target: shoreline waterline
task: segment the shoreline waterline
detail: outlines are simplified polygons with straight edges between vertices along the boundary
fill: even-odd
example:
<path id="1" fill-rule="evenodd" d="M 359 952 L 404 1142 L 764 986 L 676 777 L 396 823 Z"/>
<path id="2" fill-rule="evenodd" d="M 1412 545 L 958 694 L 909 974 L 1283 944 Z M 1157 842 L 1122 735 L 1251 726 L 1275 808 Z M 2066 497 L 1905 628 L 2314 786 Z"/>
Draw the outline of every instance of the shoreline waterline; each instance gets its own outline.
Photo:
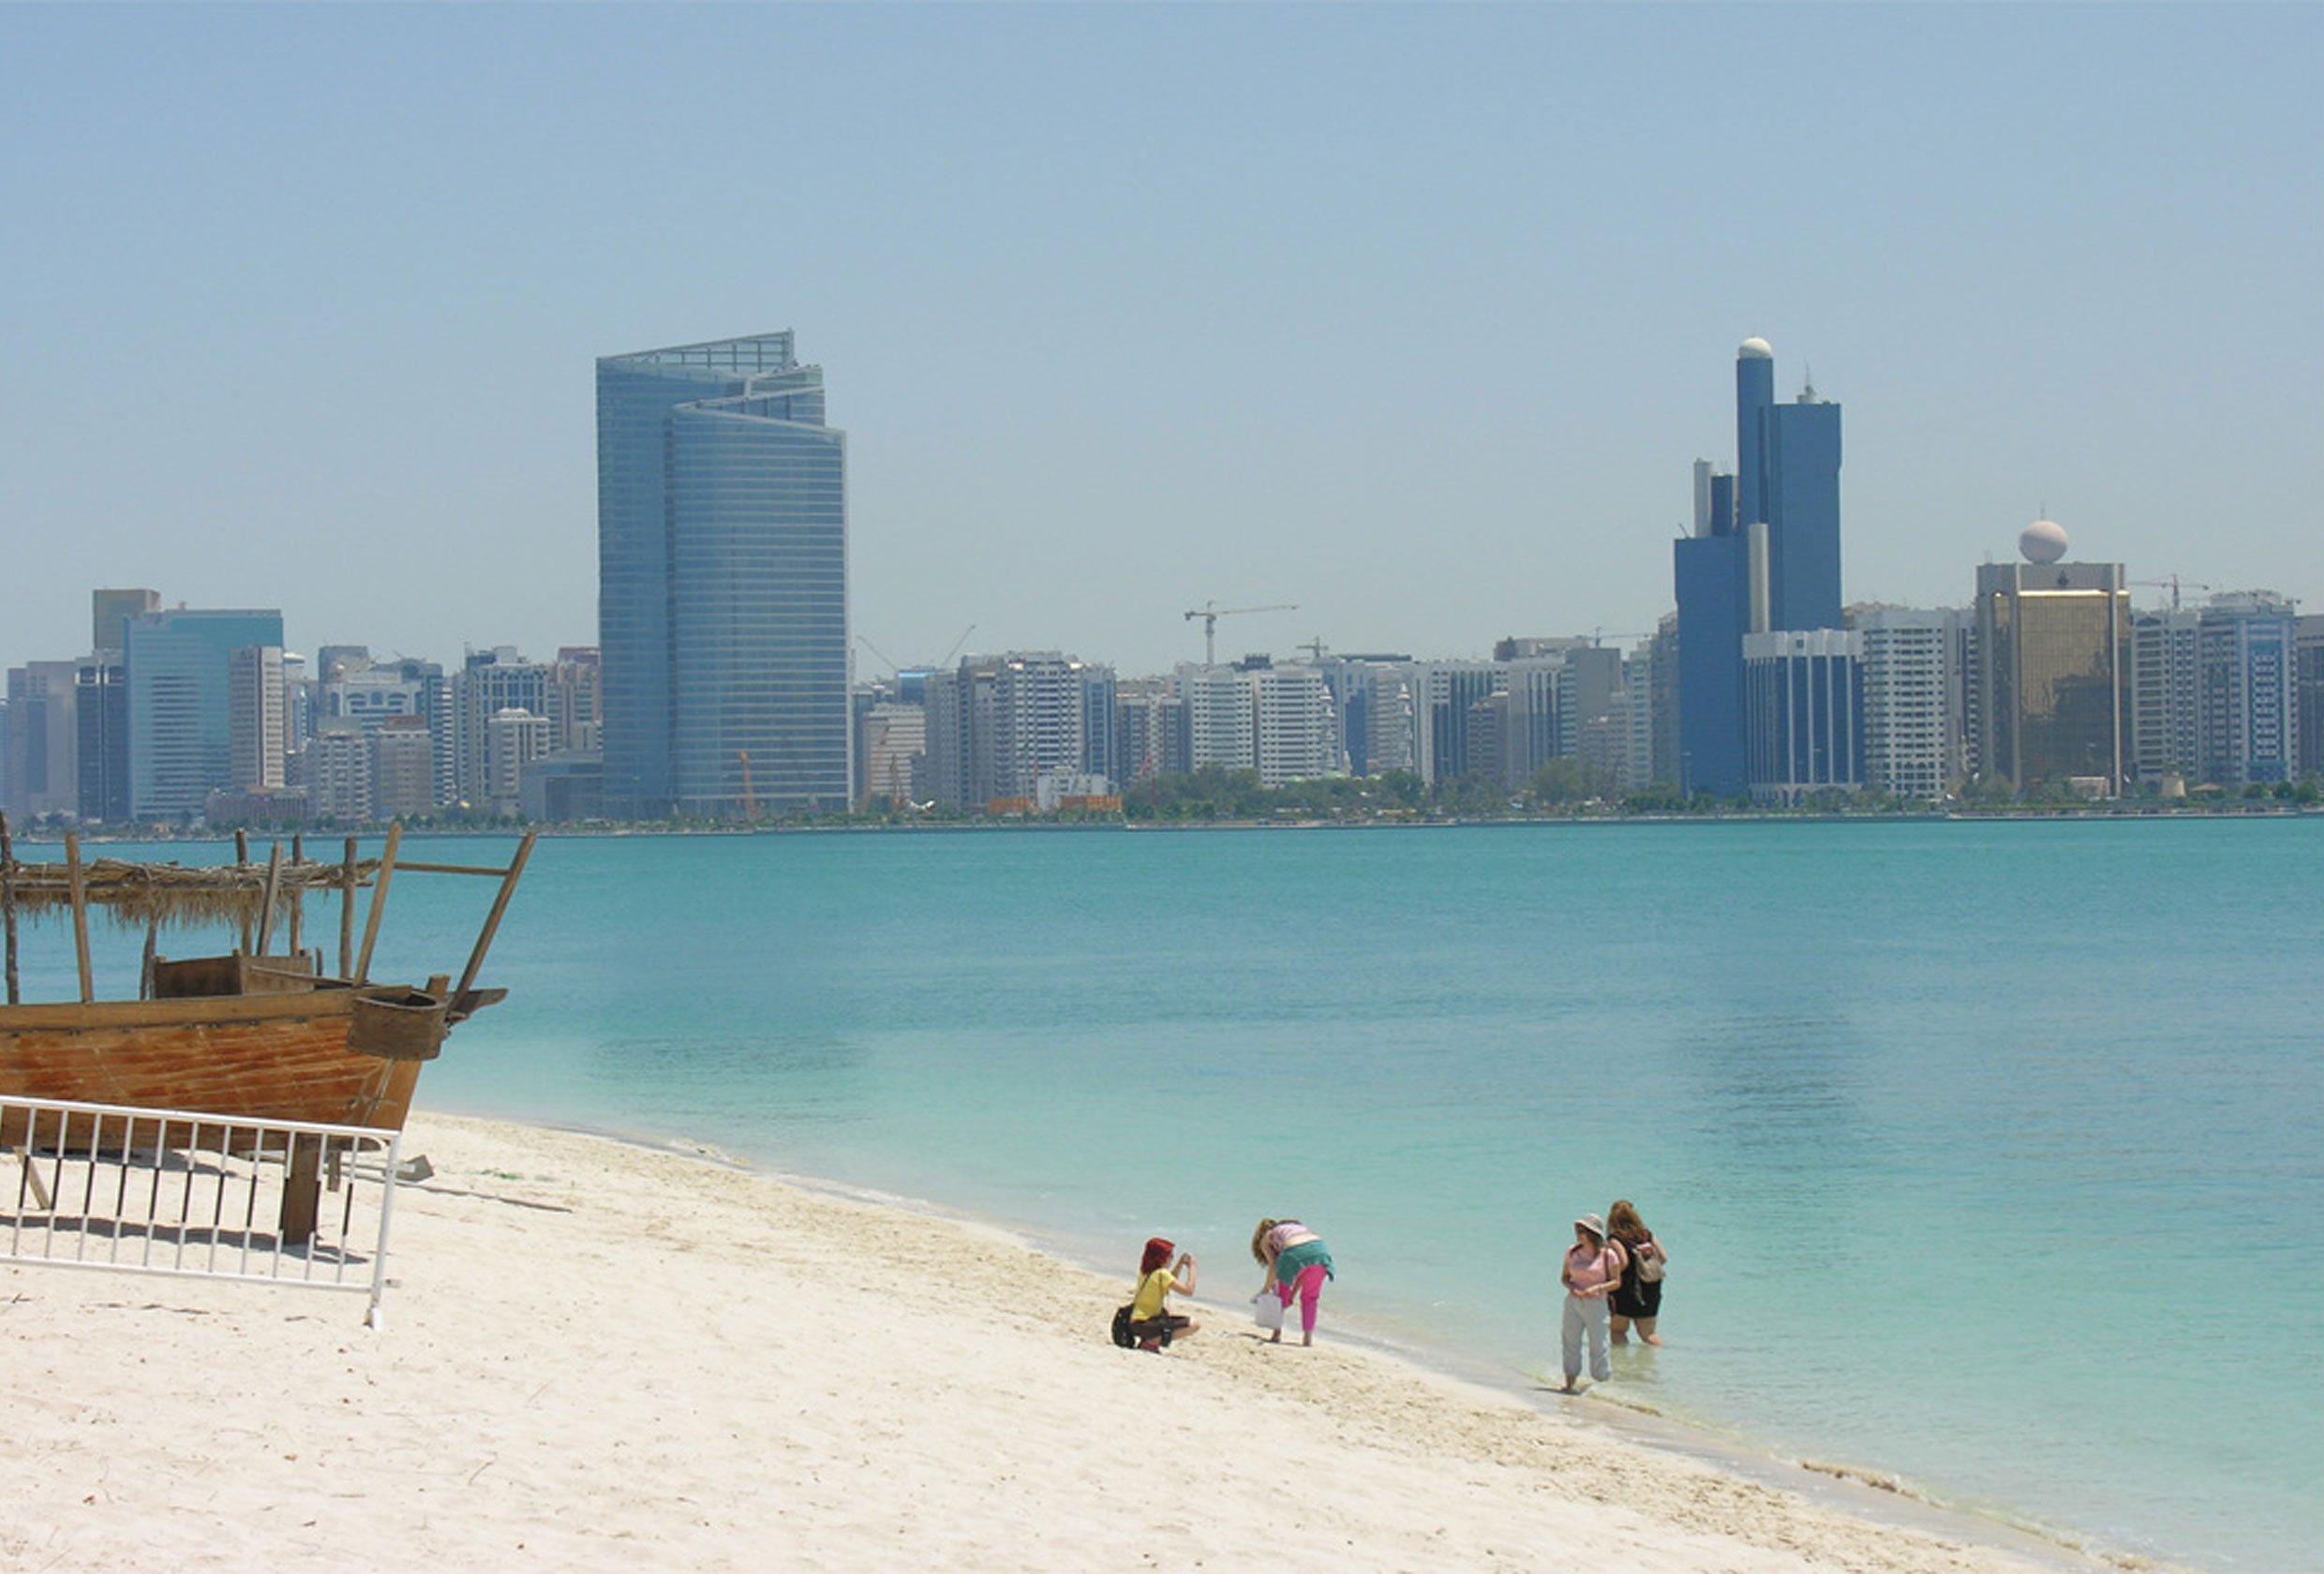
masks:
<path id="1" fill-rule="evenodd" d="M 1698 1419 L 1654 1409 L 1594 1384 L 1572 1397 L 1552 1393 L 1543 1375 L 1506 1367 L 1425 1337 L 1394 1337 L 1334 1308 L 1327 1312 L 1321 1335 L 1401 1369 L 1416 1383 L 1496 1403 L 1514 1403 L 1532 1414 L 1602 1432 L 1616 1443 L 1665 1454 L 1799 1497 L 1816 1506 L 1873 1524 L 1974 1544 L 2064 1574 L 2104 1567 L 2137 1568 L 2168 1574 L 2182 1567 L 2091 1542 L 2003 1507 L 1956 1504 L 1890 1474 L 1844 1463 L 1788 1457 L 1706 1418 Z M 1120 1273 L 1020 1223 L 957 1209 L 940 1201 L 802 1173 L 679 1134 L 653 1135 L 588 1123 L 531 1121 L 479 1109 L 428 1105 L 414 1109 L 414 1117 L 518 1126 L 703 1165 L 820 1198 L 949 1225 L 1119 1287 L 1126 1297 L 1130 1273 Z M 1231 1336 L 1248 1314 L 1247 1302 L 1222 1301 L 1200 1293 L 1181 1299 L 1199 1311 L 1205 1337 Z M 1091 1342 L 1103 1343 L 1103 1329 L 1092 1327 Z M 1554 1338 L 1544 1354 L 1555 1365 Z"/>

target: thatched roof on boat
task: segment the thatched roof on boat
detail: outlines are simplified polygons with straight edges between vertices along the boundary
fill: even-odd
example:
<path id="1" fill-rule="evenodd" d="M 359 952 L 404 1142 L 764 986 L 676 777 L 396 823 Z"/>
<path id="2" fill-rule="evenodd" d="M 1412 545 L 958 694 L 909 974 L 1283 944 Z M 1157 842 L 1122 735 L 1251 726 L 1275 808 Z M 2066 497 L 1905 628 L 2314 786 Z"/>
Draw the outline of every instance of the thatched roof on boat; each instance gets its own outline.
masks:
<path id="1" fill-rule="evenodd" d="M 180 927 L 256 921 L 264 904 L 269 870 L 262 863 L 190 868 L 174 865 L 100 859 L 82 866 L 85 901 L 123 927 Z M 18 913 L 37 917 L 70 912 L 71 883 L 67 865 L 15 863 L 7 872 Z M 347 865 L 301 861 L 281 863 L 276 877 L 277 915 L 293 892 L 339 889 L 346 879 Z M 378 868 L 378 860 L 359 860 L 355 866 L 358 884 L 367 884 Z"/>

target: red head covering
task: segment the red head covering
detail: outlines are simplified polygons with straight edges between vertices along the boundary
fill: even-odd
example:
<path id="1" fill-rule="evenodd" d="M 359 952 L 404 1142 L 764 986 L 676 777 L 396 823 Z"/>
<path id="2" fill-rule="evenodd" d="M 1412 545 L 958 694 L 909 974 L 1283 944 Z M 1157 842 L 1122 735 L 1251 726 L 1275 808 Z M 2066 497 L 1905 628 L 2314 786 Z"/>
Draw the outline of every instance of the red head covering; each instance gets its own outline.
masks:
<path id="1" fill-rule="evenodd" d="M 1158 1269 L 1169 1266 L 1175 1250 L 1174 1243 L 1166 1239 L 1155 1237 L 1145 1242 L 1139 1275 L 1141 1280 Z"/>

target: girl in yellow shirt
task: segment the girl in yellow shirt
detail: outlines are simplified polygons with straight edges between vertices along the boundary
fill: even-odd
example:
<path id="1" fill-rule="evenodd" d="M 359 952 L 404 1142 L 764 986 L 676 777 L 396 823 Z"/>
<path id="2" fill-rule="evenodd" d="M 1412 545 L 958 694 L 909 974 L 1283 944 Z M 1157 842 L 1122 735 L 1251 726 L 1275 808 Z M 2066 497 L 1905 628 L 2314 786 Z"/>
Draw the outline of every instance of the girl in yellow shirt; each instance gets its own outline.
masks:
<path id="1" fill-rule="evenodd" d="M 1167 1298 L 1172 1291 L 1190 1296 L 1196 1289 L 1197 1266 L 1191 1252 L 1178 1257 L 1174 1270 L 1170 1264 L 1175 1243 L 1159 1236 L 1146 1241 L 1139 1272 L 1139 1284 L 1130 1312 L 1130 1329 L 1141 1350 L 1158 1351 L 1178 1335 L 1198 1331 L 1199 1324 L 1189 1317 L 1168 1312 Z"/>

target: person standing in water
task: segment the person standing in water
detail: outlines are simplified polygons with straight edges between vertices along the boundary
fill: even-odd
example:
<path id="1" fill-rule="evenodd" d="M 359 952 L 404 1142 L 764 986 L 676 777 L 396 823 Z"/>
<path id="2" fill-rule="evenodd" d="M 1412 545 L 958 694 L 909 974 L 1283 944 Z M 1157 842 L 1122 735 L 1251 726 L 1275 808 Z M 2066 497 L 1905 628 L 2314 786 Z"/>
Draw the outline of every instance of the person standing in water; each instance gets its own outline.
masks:
<path id="1" fill-rule="evenodd" d="M 1632 1202 L 1617 1199 L 1607 1214 L 1608 1239 L 1622 1248 L 1628 1261 L 1619 1282 L 1609 1297 L 1612 1344 L 1624 1344 L 1633 1323 L 1646 1344 L 1659 1346 L 1661 1343 L 1656 1331 L 1666 1255 L 1658 1239 L 1646 1227 Z"/>
<path id="2" fill-rule="evenodd" d="M 1304 1346 L 1312 1346 L 1320 1294 L 1325 1279 L 1335 1276 L 1332 1256 L 1320 1238 L 1297 1220 L 1262 1219 L 1255 1230 L 1251 1245 L 1253 1257 L 1268 1270 L 1260 1294 L 1274 1294 L 1287 1311 L 1295 1293 L 1300 1300 Z M 1269 1343 L 1281 1343 L 1282 1333 L 1279 1328 L 1271 1336 Z"/>
<path id="3" fill-rule="evenodd" d="M 1564 1256 L 1559 1279 L 1569 1292 L 1563 1307 L 1561 1336 L 1565 1393 L 1573 1393 L 1583 1368 L 1583 1344 L 1587 1337 L 1592 1380 L 1601 1382 L 1611 1378 L 1608 1296 L 1619 1284 L 1628 1260 L 1621 1247 L 1607 1241 L 1605 1223 L 1597 1215 L 1587 1213 L 1574 1220 L 1575 1244 Z"/>

